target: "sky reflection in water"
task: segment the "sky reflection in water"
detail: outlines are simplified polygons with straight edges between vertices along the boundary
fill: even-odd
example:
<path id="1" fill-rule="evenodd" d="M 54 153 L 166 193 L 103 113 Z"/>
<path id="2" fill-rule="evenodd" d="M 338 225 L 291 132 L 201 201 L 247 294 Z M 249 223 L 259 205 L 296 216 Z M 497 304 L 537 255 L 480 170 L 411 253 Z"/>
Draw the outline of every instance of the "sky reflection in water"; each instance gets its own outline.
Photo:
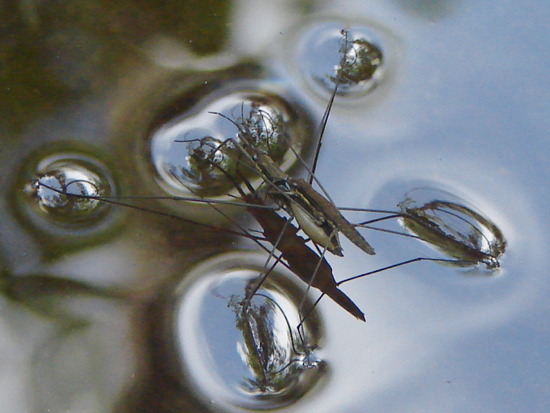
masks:
<path id="1" fill-rule="evenodd" d="M 194 67 L 221 68 L 245 54 L 259 59 L 294 96 L 320 118 L 328 97 L 312 89 L 299 76 L 298 63 L 287 50 L 300 41 L 302 30 L 333 20 L 368 26 L 379 36 L 389 66 L 378 87 L 368 97 L 337 101 L 329 121 L 318 171 L 319 178 L 338 205 L 395 209 L 406 193 L 419 185 L 451 192 L 469 202 L 498 225 L 509 244 L 499 272 L 493 276 L 426 263 L 416 264 L 341 286 L 367 315 L 367 325 L 358 322 L 326 299 L 321 304 L 327 336 L 319 355 L 330 367 L 330 376 L 312 394 L 284 411 L 465 411 L 543 411 L 548 404 L 548 335 L 550 331 L 546 250 L 549 246 L 548 205 L 548 144 L 550 88 L 547 22 L 550 5 L 521 2 L 504 6 L 495 1 L 451 3 L 439 2 L 414 3 L 396 0 L 391 2 L 342 1 L 325 9 L 313 6 L 319 14 L 310 18 L 277 2 L 269 13 L 242 1 L 232 10 L 233 28 L 227 39 L 227 52 L 193 61 Z M 124 337 L 126 309 L 96 300 L 88 305 L 105 310 L 92 316 L 94 328 L 76 342 L 23 311 L 4 310 L 1 334 L 5 356 L 12 360 L 2 377 L 11 382 L 0 393 L 9 411 L 32 411 L 33 404 L 49 407 L 54 411 L 79 405 L 98 412 L 108 404 L 132 405 L 120 395 L 126 371 L 130 377 L 132 336 Z M 5 139 L 3 175 L 6 183 L 29 151 L 45 142 L 71 138 L 102 144 L 119 136 L 124 144 L 144 131 L 149 113 L 127 113 L 137 99 L 147 100 L 147 91 L 175 80 L 163 71 L 154 41 L 133 45 L 148 62 L 133 58 L 136 69 L 121 68 L 120 84 L 96 67 L 107 42 L 79 30 L 77 35 L 93 46 L 94 55 L 74 69 L 78 72 L 64 81 L 80 98 L 50 99 L 54 112 L 39 105 L 31 118 L 6 132 L 17 139 Z M 48 273 L 87 280 L 104 286 L 132 284 L 139 301 L 156 281 L 154 274 L 175 274 L 195 251 L 184 252 L 163 238 L 163 231 L 149 232 L 140 215 L 131 217 L 135 232 L 126 240 L 42 266 L 33 235 L 20 229 L 3 202 L 6 265 L 20 273 Z M 343 259 L 330 259 L 338 280 L 405 259 L 432 253 L 423 245 L 377 233 L 365 232 L 378 253 L 375 257 L 367 256 L 345 242 Z M 84 363 L 89 355 L 66 351 L 67 366 L 77 359 L 85 367 L 71 394 L 62 401 L 49 397 L 43 378 L 51 376 L 55 353 L 93 341 L 102 366 Z M 28 374 L 22 372 L 51 336 L 59 340 Z M 106 268 L 125 268 L 126 274 L 95 275 L 89 258 Z M 86 384 L 85 377 L 112 377 L 116 385 Z M 181 68 L 189 63 L 183 43 L 176 42 L 171 54 L 181 53 Z M 65 384 L 72 375 L 61 369 L 53 371 Z M 94 65 L 93 77 L 82 76 L 85 65 Z M 63 76 L 64 71 L 56 64 L 50 76 Z M 35 385 L 39 400 L 27 400 Z M 167 37 L 178 38 L 167 28 Z M 113 336 L 120 345 L 113 350 Z M 146 349 L 137 356 L 147 358 Z M 113 151 L 122 149 L 110 142 Z"/>

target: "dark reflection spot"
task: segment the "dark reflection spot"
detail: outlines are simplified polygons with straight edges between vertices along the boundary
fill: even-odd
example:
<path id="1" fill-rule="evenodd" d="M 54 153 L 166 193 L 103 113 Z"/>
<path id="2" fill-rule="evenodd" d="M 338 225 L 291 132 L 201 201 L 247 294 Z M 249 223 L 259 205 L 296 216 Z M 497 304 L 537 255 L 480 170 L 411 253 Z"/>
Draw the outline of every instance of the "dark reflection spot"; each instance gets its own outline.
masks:
<path id="1" fill-rule="evenodd" d="M 116 289 L 98 287 L 84 282 L 64 277 L 39 274 L 35 274 L 20 276 L 12 274 L 4 270 L 0 275 L 0 293 L 12 301 L 22 305 L 28 310 L 33 312 L 40 316 L 54 321 L 65 328 L 76 329 L 87 326 L 93 321 L 93 314 L 82 314 L 71 307 L 70 303 L 76 301 L 83 302 L 90 299 L 105 300 L 118 300 L 126 298 L 125 294 Z"/>
<path id="2" fill-rule="evenodd" d="M 44 41 L 45 43 L 43 60 L 48 70 L 62 83 L 73 89 L 82 91 L 91 89 L 102 82 L 102 65 L 106 57 L 101 42 L 93 33 L 77 27 L 68 27 L 63 29 L 58 29 L 49 35 Z"/>

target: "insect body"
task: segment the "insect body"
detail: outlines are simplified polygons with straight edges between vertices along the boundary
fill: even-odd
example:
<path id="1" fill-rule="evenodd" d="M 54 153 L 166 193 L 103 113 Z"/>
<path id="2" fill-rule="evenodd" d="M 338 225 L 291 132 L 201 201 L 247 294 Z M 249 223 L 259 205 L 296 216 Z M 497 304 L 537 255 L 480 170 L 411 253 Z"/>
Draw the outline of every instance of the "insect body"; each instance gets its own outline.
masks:
<path id="1" fill-rule="evenodd" d="M 282 207 L 291 215 L 295 217 L 301 228 L 309 236 L 312 241 L 336 255 L 343 256 L 337 232 L 341 232 L 351 241 L 366 253 L 373 255 L 375 251 L 349 221 L 343 216 L 335 205 L 314 189 L 306 180 L 293 178 L 280 169 L 265 151 L 254 146 L 253 132 L 248 128 L 246 122 L 239 124 L 218 113 L 214 113 L 224 117 L 236 125 L 239 130 L 239 140 L 245 144 L 234 144 L 255 165 L 260 176 L 268 186 L 268 195 L 279 201 Z"/>
<path id="2" fill-rule="evenodd" d="M 293 201 L 290 205 L 293 213 L 301 227 L 311 238 L 315 242 L 320 245 L 325 246 L 336 255 L 343 256 L 339 241 L 337 235 L 338 232 L 342 232 L 345 236 L 363 251 L 370 255 L 374 255 L 374 250 L 364 238 L 347 219 L 343 216 L 335 205 L 313 189 L 311 185 L 306 181 L 302 179 L 295 179 L 289 178 L 287 182 L 291 190 L 289 197 Z M 322 230 L 322 234 L 326 234 L 326 239 L 321 236 L 317 238 L 316 229 Z M 314 224 L 312 230 L 310 222 Z"/>

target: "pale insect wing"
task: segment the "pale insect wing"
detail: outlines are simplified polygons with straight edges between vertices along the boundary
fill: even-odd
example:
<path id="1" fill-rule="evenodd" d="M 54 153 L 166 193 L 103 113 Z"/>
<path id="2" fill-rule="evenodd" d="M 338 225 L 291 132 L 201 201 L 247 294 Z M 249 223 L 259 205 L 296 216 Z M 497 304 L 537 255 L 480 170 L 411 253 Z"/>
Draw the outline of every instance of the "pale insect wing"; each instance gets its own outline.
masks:
<path id="1" fill-rule="evenodd" d="M 314 208 L 322 214 L 325 218 L 331 222 L 334 229 L 339 231 L 358 247 L 369 255 L 374 255 L 375 251 L 359 232 L 355 228 L 340 212 L 337 207 L 312 188 L 307 182 L 301 179 L 292 180 L 292 185 L 308 202 Z"/>
<path id="2" fill-rule="evenodd" d="M 313 242 L 328 249 L 332 254 L 343 257 L 343 255 L 337 231 L 335 231 L 331 228 L 327 231 L 325 226 L 319 225 L 315 220 L 306 210 L 296 203 L 291 203 L 291 207 L 294 217 L 302 229 L 310 238 Z"/>

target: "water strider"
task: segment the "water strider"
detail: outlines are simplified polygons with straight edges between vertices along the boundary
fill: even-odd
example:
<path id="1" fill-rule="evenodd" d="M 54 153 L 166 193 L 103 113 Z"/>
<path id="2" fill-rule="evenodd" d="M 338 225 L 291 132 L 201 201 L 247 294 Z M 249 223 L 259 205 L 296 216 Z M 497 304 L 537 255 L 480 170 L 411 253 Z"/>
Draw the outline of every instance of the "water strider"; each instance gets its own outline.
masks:
<path id="1" fill-rule="evenodd" d="M 342 31 L 341 59 L 334 75 L 330 78 L 335 84 L 321 123 L 317 147 L 312 168 L 304 167 L 310 176 L 306 179 L 294 178 L 278 166 L 274 156 L 274 135 L 285 139 L 284 122 L 253 101 L 245 114 L 244 103 L 240 105 L 241 117 L 234 119 L 220 113 L 211 116 L 222 116 L 237 126 L 237 137 L 221 141 L 209 136 L 198 139 L 183 139 L 182 144 L 194 145 L 188 160 L 201 175 L 215 170 L 227 177 L 242 199 L 244 205 L 262 228 L 263 237 L 256 236 L 241 226 L 229 232 L 248 238 L 261 245 L 269 254 L 268 263 L 256 287 L 247 293 L 247 303 L 258 289 L 263 279 L 270 275 L 270 259 L 284 264 L 310 287 L 317 288 L 359 319 L 364 320 L 363 312 L 338 288 L 342 283 L 414 261 L 439 259 L 418 258 L 359 275 L 337 283 L 330 266 L 324 256 L 327 250 L 341 257 L 342 249 L 337 234 L 341 232 L 363 251 L 368 254 L 374 254 L 374 250 L 353 224 L 346 219 L 327 194 L 323 195 L 313 188 L 315 168 L 322 143 L 321 139 L 334 101 L 340 87 L 372 75 L 381 62 L 381 55 L 373 48 L 367 49 L 368 42 L 363 39 L 348 39 L 348 31 Z M 411 207 L 398 211 L 378 220 L 393 218 L 401 219 L 406 229 L 416 234 L 419 238 L 437 246 L 444 243 L 449 244 L 449 236 L 439 234 L 430 222 L 431 218 L 420 209 Z M 139 209 L 141 207 L 123 203 L 121 198 L 111 199 L 99 196 L 92 196 L 82 191 L 83 186 L 64 182 L 57 189 L 42 176 L 36 182 L 36 195 L 40 197 L 40 189 L 47 188 L 61 195 L 78 198 L 100 200 Z M 485 262 L 472 252 L 481 247 L 479 243 L 468 246 L 468 254 L 450 253 L 450 248 L 439 248 L 445 253 L 451 256 L 452 260 L 438 260 L 468 263 Z M 169 197 L 169 199 L 205 202 L 217 209 L 213 200 Z M 305 232 L 316 248 L 317 253 L 307 245 L 307 240 L 297 234 L 300 229 Z M 287 220 L 276 212 L 276 208 L 282 208 L 289 216 Z M 260 183 L 255 187 L 250 185 L 249 180 L 252 175 Z M 463 243 L 465 238 L 453 237 L 455 244 Z M 67 193 L 68 188 L 78 188 L 79 192 Z M 294 217 L 299 226 L 299 230 L 290 222 Z M 373 221 L 358 226 L 369 228 Z M 265 247 L 261 241 L 267 241 L 273 247 Z M 240 187 L 241 182 L 248 188 L 246 192 Z M 497 258 L 502 251 L 494 253 Z M 206 225 L 187 220 L 197 225 Z M 275 250 L 279 251 L 281 255 L 277 256 Z"/>
<path id="2" fill-rule="evenodd" d="M 275 211 L 267 207 L 266 201 L 254 189 L 247 180 L 243 180 L 249 192 L 247 194 L 235 180 L 234 184 L 243 200 L 249 204 L 247 209 L 261 227 L 263 236 L 281 255 L 275 258 L 275 265 L 283 258 L 289 269 L 310 287 L 318 288 L 322 293 L 327 295 L 352 315 L 365 322 L 364 314 L 350 298 L 339 289 L 333 275 L 332 269 L 322 254 L 318 254 L 306 245 L 307 241 L 298 235 L 299 229 L 292 224 L 290 220 L 281 216 Z M 247 293 L 246 306 L 270 273 L 268 268 L 259 278 L 253 289 Z"/>
<path id="3" fill-rule="evenodd" d="M 455 245 L 473 238 L 448 231 L 442 234 L 443 224 L 436 225 L 428 209 L 429 202 L 418 205 L 410 203 L 395 211 L 386 211 L 381 218 L 356 225 L 348 221 L 340 222 L 348 213 L 336 206 L 327 195 L 316 191 L 315 167 L 302 166 L 309 175 L 302 179 L 281 165 L 278 142 L 287 142 L 286 119 L 269 109 L 268 101 L 254 98 L 261 93 L 250 92 L 234 103 L 234 111 L 219 109 L 215 106 L 198 105 L 195 111 L 231 129 L 223 134 L 180 135 L 175 147 L 190 147 L 188 157 L 183 160 L 193 165 L 195 175 L 215 184 L 220 179 L 225 179 L 235 198 L 229 202 L 239 203 L 246 216 L 255 219 L 258 224 L 243 223 L 231 215 L 230 228 L 211 228 L 248 238 L 247 245 L 255 241 L 265 252 L 252 269 L 249 255 L 240 255 L 235 259 L 236 275 L 248 271 L 246 282 L 239 283 L 230 291 L 219 286 L 232 278 L 222 268 L 214 268 L 213 276 L 206 274 L 194 277 L 195 268 L 186 272 L 179 285 L 189 286 L 177 299 L 182 311 L 167 313 L 172 322 L 174 313 L 189 320 L 180 327 L 177 345 L 184 349 L 190 337 L 198 337 L 199 346 L 178 354 L 179 358 L 191 366 L 185 373 L 191 383 L 200 380 L 206 370 L 219 375 L 230 388 L 272 399 L 280 394 L 294 393 L 297 385 L 305 383 L 303 393 L 314 387 L 303 375 L 322 376 L 323 368 L 316 346 L 325 346 L 322 333 L 316 334 L 312 331 L 324 329 L 317 312 L 310 312 L 315 305 L 307 289 L 312 287 L 320 291 L 320 300 L 325 294 L 357 319 L 365 320 L 363 312 L 346 294 L 350 286 L 359 278 L 430 258 L 416 258 L 341 280 L 354 274 L 333 273 L 331 265 L 339 258 L 327 257 L 326 250 L 342 254 L 336 232 L 368 234 L 366 230 L 382 220 L 399 219 L 407 233 L 433 244 Z M 104 204 L 94 200 L 141 209 L 140 200 L 112 197 L 96 184 L 83 185 L 81 174 L 64 178 L 62 173 L 44 174 L 34 182 L 35 195 L 45 200 L 49 211 L 58 203 L 62 211 L 73 206 L 97 207 Z M 266 301 L 261 299 L 272 285 L 279 287 L 281 279 L 302 287 L 284 291 L 285 302 L 280 295 Z M 460 255 L 447 247 L 440 250 L 454 262 L 480 262 L 474 254 Z M 215 198 L 208 198 L 208 192 L 199 192 L 193 201 L 206 203 L 205 209 L 212 208 L 227 213 Z M 338 90 L 342 86 L 337 80 L 321 123 L 319 137 L 327 123 L 333 101 L 338 98 Z M 199 289 L 200 279 L 215 279 L 212 288 Z M 486 235 L 486 230 L 469 229 L 481 239 Z M 172 169 L 175 179 L 185 182 L 184 174 Z M 486 242 L 470 243 L 469 252 L 483 246 Z M 219 366 L 236 365 L 228 376 Z M 205 223 L 188 221 L 199 232 Z M 385 254 L 387 250 L 372 242 L 378 254 Z M 196 361 L 207 369 L 200 370 L 192 363 Z M 177 197 L 166 197 L 177 202 L 187 200 Z M 211 260 L 205 260 L 196 267 L 207 266 Z M 159 214 L 172 217 L 171 213 L 160 210 Z M 205 301 L 193 300 L 197 290 L 199 297 Z M 431 205 L 441 209 L 443 201 Z M 220 112 L 225 118 L 207 112 Z M 324 233 L 324 238 L 317 237 L 316 232 Z M 367 248 L 361 248 L 365 253 L 374 252 Z M 341 311 L 333 306 L 331 312 Z M 456 242 L 447 242 L 451 236 Z M 285 264 L 289 271 L 280 268 Z M 206 102 L 214 100 L 207 96 Z"/>

